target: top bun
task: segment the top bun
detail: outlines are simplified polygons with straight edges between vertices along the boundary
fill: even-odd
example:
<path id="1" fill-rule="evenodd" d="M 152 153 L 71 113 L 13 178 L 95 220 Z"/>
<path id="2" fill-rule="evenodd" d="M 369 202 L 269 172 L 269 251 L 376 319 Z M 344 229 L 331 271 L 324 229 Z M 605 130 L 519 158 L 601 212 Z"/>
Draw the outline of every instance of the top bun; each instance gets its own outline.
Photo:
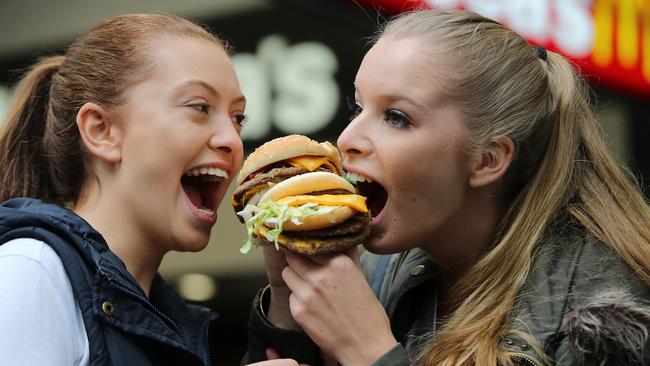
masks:
<path id="1" fill-rule="evenodd" d="M 263 144 L 247 157 L 237 178 L 237 184 L 241 185 L 248 176 L 264 167 L 274 163 L 295 157 L 308 155 L 317 156 L 324 156 L 329 158 L 338 170 L 338 173 L 342 172 L 341 159 L 339 151 L 335 146 L 328 142 L 319 143 L 303 135 L 296 135 L 295 134 L 274 139 Z"/>

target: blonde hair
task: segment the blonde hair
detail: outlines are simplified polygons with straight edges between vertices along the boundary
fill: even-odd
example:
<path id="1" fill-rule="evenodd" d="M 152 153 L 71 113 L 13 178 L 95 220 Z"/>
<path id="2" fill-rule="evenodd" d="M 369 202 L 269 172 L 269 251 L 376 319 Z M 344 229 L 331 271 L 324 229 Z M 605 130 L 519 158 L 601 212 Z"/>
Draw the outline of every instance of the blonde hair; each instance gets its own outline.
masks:
<path id="1" fill-rule="evenodd" d="M 588 88 L 562 56 L 548 51 L 546 61 L 519 35 L 494 21 L 468 11 L 423 10 L 403 15 L 389 22 L 380 34 L 380 38 L 421 38 L 424 52 L 430 52 L 431 61 L 445 68 L 445 74 L 438 76 L 448 97 L 457 102 L 463 111 L 472 142 L 469 152 L 489 152 L 490 143 L 507 136 L 516 144 L 516 155 L 502 183 L 502 198 L 511 205 L 500 226 L 500 232 L 493 247 L 452 287 L 452 297 L 459 299 L 456 309 L 419 359 L 420 363 L 437 366 L 454 365 L 511 365 L 509 355 L 497 347 L 497 340 L 508 332 L 506 320 L 519 290 L 526 279 L 536 247 L 545 230 L 563 213 L 573 216 L 593 235 L 617 252 L 645 283 L 650 284 L 650 214 L 648 206 L 631 175 L 621 169 L 606 147 L 589 102 Z"/>
<path id="2" fill-rule="evenodd" d="M 64 204 L 76 202 L 90 173 L 90 169 L 76 123 L 76 114 L 85 103 L 92 102 L 108 109 L 121 105 L 124 101 L 128 87 L 144 77 L 156 62 L 148 53 L 154 47 L 151 42 L 162 36 L 192 37 L 206 40 L 225 47 L 221 41 L 205 29 L 189 20 L 173 15 L 151 14 L 128 14 L 107 19 L 72 44 L 63 55 L 44 58 L 33 66 L 18 84 L 13 102 L 9 108 L 0 139 L 0 202 L 13 197 L 28 196 L 55 203 Z"/>

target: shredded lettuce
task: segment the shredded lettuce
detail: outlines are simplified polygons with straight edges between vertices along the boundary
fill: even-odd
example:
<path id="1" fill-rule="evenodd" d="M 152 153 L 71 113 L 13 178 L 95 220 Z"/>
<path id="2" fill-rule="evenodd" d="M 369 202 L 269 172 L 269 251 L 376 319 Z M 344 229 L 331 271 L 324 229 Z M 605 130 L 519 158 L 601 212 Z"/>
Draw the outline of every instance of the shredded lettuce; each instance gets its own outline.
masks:
<path id="1" fill-rule="evenodd" d="M 343 178 L 353 185 L 356 186 L 358 182 L 357 181 L 357 180 L 352 177 L 349 172 L 345 172 L 343 176 Z"/>
<path id="2" fill-rule="evenodd" d="M 265 236 L 267 240 L 274 241 L 276 249 L 280 249 L 277 240 L 282 231 L 284 222 L 289 221 L 297 225 L 302 224 L 301 218 L 307 216 L 328 214 L 340 206 L 324 206 L 313 203 L 308 203 L 298 206 L 289 206 L 271 201 L 267 201 L 256 206 L 248 205 L 241 211 L 236 213 L 245 220 L 245 225 L 248 236 L 247 240 L 240 249 L 241 254 L 246 254 L 251 249 L 253 245 L 259 245 L 260 243 L 253 233 L 255 228 L 265 223 L 274 225 L 274 229 L 269 229 Z"/>

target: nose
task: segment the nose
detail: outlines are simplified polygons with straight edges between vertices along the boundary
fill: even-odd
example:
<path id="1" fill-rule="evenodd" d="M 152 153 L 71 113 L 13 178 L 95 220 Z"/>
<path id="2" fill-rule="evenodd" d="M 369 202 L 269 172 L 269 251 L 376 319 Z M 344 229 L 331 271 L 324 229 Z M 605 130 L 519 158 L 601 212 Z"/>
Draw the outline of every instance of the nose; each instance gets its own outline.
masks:
<path id="1" fill-rule="evenodd" d="M 362 126 L 361 116 L 357 116 L 344 130 L 340 135 L 337 141 L 337 146 L 346 158 L 368 155 L 372 149 L 372 144 L 368 136 L 369 130 L 367 126 Z"/>
<path id="2" fill-rule="evenodd" d="M 227 155 L 235 154 L 234 159 L 243 159 L 243 143 L 239 134 L 233 123 L 228 120 L 228 123 L 219 123 L 214 130 L 208 142 L 208 147 L 212 150 L 223 153 Z"/>

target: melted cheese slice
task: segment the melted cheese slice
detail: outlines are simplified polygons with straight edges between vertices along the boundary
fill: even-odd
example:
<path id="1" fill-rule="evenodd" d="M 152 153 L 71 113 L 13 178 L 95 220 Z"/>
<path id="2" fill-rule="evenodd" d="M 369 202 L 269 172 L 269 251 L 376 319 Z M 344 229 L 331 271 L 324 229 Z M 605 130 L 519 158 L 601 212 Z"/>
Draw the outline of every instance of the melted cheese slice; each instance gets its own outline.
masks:
<path id="1" fill-rule="evenodd" d="M 290 196 L 279 199 L 276 203 L 284 204 L 291 206 L 299 206 L 306 203 L 314 203 L 326 206 L 346 206 L 363 213 L 368 211 L 366 204 L 366 197 L 354 194 L 347 194 L 337 195 L 325 194 L 323 195 L 302 195 Z"/>
<path id="2" fill-rule="evenodd" d="M 299 166 L 304 168 L 311 172 L 315 170 L 319 167 L 324 165 L 329 168 L 332 172 L 339 173 L 334 164 L 329 160 L 325 157 L 321 156 L 298 156 L 300 157 L 295 157 L 288 160 L 291 165 L 295 167 Z"/>

